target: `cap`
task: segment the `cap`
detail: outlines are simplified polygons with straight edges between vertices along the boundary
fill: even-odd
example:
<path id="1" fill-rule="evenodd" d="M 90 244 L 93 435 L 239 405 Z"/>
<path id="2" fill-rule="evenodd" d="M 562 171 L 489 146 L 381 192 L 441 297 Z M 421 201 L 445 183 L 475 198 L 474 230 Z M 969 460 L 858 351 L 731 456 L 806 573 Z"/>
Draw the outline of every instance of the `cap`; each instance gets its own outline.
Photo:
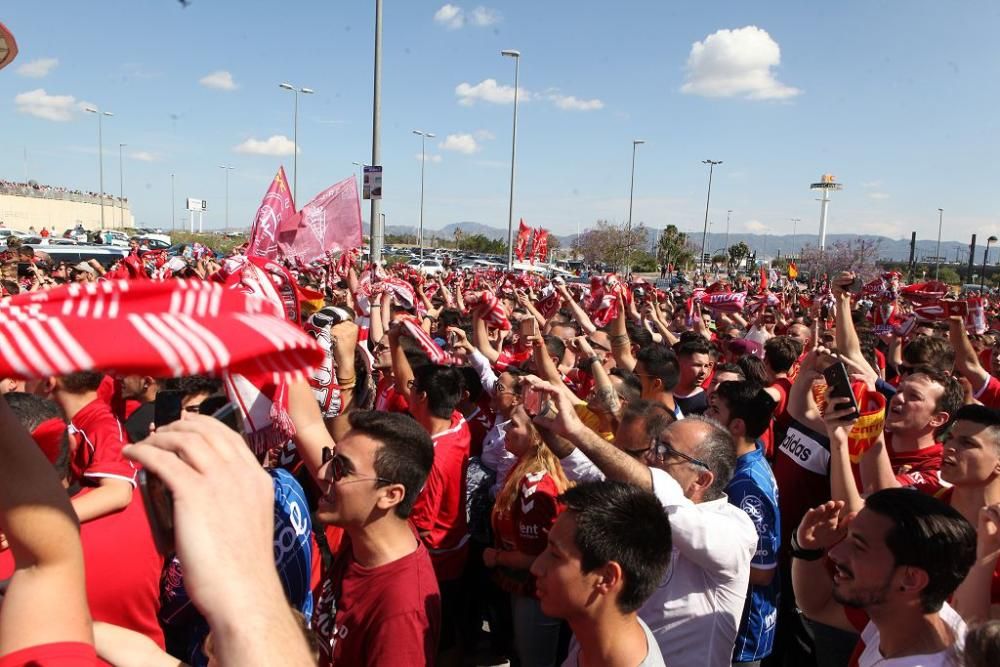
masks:
<path id="1" fill-rule="evenodd" d="M 74 271 L 83 271 L 92 273 L 96 273 L 94 267 L 84 261 L 82 261 L 72 267 Z"/>
<path id="2" fill-rule="evenodd" d="M 763 359 L 764 355 L 763 347 L 755 341 L 747 339 L 736 339 L 728 342 L 728 350 L 732 353 L 739 356 L 750 355 Z"/>

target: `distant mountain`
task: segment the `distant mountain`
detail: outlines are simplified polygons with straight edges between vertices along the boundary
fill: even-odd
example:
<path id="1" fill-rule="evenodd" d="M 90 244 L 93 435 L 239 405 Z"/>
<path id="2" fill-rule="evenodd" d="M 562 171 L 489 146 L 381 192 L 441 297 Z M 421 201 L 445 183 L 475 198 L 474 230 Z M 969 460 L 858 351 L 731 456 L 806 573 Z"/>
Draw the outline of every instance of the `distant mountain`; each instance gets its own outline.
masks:
<path id="1" fill-rule="evenodd" d="M 794 255 L 807 245 L 817 245 L 816 234 L 772 235 L 737 233 L 708 233 L 706 240 L 706 251 L 711 253 L 724 252 L 727 243 L 732 245 L 742 241 L 757 252 L 759 258 Z M 906 261 L 909 257 L 909 239 L 891 239 L 887 237 L 872 235 L 828 234 L 827 244 L 863 239 L 867 241 L 879 242 L 879 258 L 889 261 Z M 424 235 L 428 242 L 433 237 L 450 240 L 454 238 L 454 229 L 461 229 L 464 235 L 481 234 L 493 240 L 506 240 L 507 229 L 470 221 L 447 224 L 443 229 L 424 228 Z M 941 255 L 945 263 L 967 263 L 969 246 L 965 243 L 950 241 L 941 241 Z M 919 261 L 929 258 L 932 262 L 938 245 L 936 239 L 917 239 L 915 257 Z M 416 235 L 417 227 L 389 225 L 386 230 L 386 234 L 407 235 Z M 647 250 L 652 250 L 662 230 L 650 228 L 647 238 Z M 557 236 L 563 248 L 570 248 L 577 234 Z M 701 233 L 681 230 L 688 234 L 690 241 L 698 248 L 701 244 Z M 977 245 L 975 262 L 981 263 L 985 239 L 980 238 Z M 1000 250 L 993 248 L 994 260 L 1000 260 Z M 365 233 L 369 232 L 365 225 Z"/>

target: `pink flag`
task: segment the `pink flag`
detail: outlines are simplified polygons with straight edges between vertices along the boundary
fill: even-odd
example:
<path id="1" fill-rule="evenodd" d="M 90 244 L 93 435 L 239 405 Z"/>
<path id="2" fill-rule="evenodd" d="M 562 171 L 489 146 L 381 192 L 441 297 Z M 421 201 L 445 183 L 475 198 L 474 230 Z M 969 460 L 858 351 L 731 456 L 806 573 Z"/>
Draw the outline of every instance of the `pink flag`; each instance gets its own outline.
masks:
<path id="1" fill-rule="evenodd" d="M 361 214 L 356 181 L 352 176 L 324 190 L 296 215 L 285 219 L 278 234 L 278 243 L 281 250 L 287 257 L 307 264 L 323 257 L 329 253 L 351 249 L 361 245 Z"/>
<path id="2" fill-rule="evenodd" d="M 275 259 L 278 252 L 278 233 L 284 221 L 295 213 L 295 207 L 283 168 L 279 167 L 278 171 L 262 201 L 254 220 L 251 230 L 246 254 L 250 257 L 261 257 L 269 259 Z"/>
<path id="3" fill-rule="evenodd" d="M 532 265 L 537 260 L 544 262 L 546 261 L 548 252 L 548 240 L 549 232 L 538 227 L 534 233 L 531 255 L 531 261 Z"/>

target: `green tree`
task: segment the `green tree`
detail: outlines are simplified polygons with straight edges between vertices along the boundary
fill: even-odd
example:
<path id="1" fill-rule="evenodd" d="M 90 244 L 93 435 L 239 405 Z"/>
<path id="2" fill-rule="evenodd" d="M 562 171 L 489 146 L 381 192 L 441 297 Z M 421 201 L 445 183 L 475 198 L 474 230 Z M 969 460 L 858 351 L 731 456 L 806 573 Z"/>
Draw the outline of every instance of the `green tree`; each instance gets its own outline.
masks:
<path id="1" fill-rule="evenodd" d="M 694 252 L 691 250 L 687 234 L 679 231 L 676 226 L 671 224 L 662 231 L 657 243 L 657 260 L 664 264 L 673 264 L 677 266 L 688 265 L 694 258 Z"/>
<path id="2" fill-rule="evenodd" d="M 939 270 L 939 281 L 952 285 L 957 285 L 961 283 L 961 278 L 956 270 L 950 267 L 941 267 Z M 932 277 L 934 273 L 927 274 Z"/>
<path id="3" fill-rule="evenodd" d="M 739 267 L 750 254 L 751 253 L 750 249 L 745 242 L 741 241 L 729 247 L 728 250 L 729 263 L 731 267 Z"/>

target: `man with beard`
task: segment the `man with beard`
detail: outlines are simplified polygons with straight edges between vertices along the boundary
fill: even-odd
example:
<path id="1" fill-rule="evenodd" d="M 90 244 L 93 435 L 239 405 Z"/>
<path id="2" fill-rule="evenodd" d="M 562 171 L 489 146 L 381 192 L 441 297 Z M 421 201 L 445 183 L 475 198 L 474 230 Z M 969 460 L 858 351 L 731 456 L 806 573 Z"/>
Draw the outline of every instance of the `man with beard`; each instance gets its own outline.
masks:
<path id="1" fill-rule="evenodd" d="M 860 667 L 891 665 L 895 667 L 943 667 L 951 664 L 951 646 L 960 646 L 966 630 L 962 617 L 945 602 L 966 576 L 976 556 L 975 530 L 957 511 L 933 497 L 907 489 L 887 489 L 869 495 L 862 510 L 855 515 L 846 512 L 843 501 L 831 501 L 808 511 L 797 529 L 792 546 L 792 575 L 796 601 L 805 617 L 834 627 L 862 632 L 850 664 Z M 832 577 L 823 556 L 828 556 L 833 566 Z"/>

